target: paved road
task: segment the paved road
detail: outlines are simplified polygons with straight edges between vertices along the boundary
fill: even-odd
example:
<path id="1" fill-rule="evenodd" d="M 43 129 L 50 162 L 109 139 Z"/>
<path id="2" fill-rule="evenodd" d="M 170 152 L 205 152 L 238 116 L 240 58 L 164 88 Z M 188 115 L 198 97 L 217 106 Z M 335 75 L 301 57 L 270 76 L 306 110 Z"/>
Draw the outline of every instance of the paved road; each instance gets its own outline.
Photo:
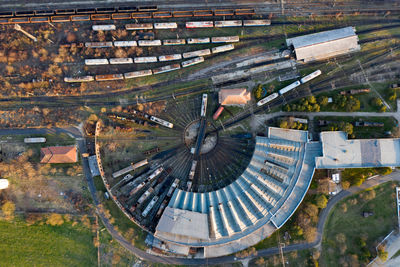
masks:
<path id="1" fill-rule="evenodd" d="M 99 207 L 99 202 L 97 198 L 93 178 L 90 171 L 87 158 L 83 158 L 83 168 L 88 184 L 89 189 L 96 207 L 96 211 L 105 226 L 112 236 L 123 246 L 138 257 L 147 261 L 156 262 L 167 264 L 195 265 L 206 264 L 213 264 L 232 263 L 238 260 L 233 255 L 207 259 L 193 259 L 155 256 L 135 247 L 117 232 L 114 227 L 105 216 L 105 215 Z M 341 191 L 340 193 L 330 199 L 325 209 L 321 212 L 317 227 L 317 236 L 315 241 L 310 243 L 301 243 L 286 246 L 282 251 L 288 252 L 313 248 L 321 245 L 323 234 L 325 224 L 330 212 L 335 205 L 344 198 L 367 188 L 375 186 L 388 181 L 400 181 L 400 172 L 395 170 L 392 174 L 385 176 L 378 176 L 367 181 L 359 187 L 353 187 L 348 190 Z M 85 140 L 79 130 L 73 127 L 66 128 L 42 129 L 37 128 L 17 129 L 0 129 L 0 135 L 31 134 L 39 134 L 57 132 L 69 133 L 77 139 L 79 148 L 81 153 L 87 153 Z M 267 249 L 259 250 L 257 257 L 265 257 L 280 253 L 277 247 Z"/>

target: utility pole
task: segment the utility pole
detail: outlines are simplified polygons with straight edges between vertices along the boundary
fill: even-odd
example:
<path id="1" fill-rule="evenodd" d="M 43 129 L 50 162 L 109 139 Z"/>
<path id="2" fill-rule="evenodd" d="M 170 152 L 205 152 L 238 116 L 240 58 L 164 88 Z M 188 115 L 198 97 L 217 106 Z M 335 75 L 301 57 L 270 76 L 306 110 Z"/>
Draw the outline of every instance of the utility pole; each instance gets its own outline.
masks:
<path id="1" fill-rule="evenodd" d="M 24 30 L 23 30 L 19 24 L 15 24 L 14 27 L 14 29 L 21 32 L 31 39 L 35 42 L 37 42 L 37 38 Z"/>

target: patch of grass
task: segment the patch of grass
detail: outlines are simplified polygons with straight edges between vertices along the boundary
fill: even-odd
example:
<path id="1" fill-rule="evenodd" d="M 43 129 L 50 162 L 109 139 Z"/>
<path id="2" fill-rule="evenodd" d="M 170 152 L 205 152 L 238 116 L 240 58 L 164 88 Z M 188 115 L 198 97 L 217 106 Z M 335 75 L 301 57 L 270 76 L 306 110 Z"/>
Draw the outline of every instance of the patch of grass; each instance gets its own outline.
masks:
<path id="1" fill-rule="evenodd" d="M 400 256 L 400 249 L 391 257 L 391 259 L 398 258 L 396 257 Z"/>
<path id="2" fill-rule="evenodd" d="M 20 221 L 12 222 L 0 221 L 0 258 L 1 266 L 95 266 L 97 263 L 97 251 L 93 243 L 93 233 L 88 229 L 79 224 L 74 226 L 70 223 L 65 223 L 60 226 L 40 225 L 36 225 L 27 226 L 24 222 Z"/>
<path id="3" fill-rule="evenodd" d="M 322 251 L 322 260 L 325 266 L 337 266 L 339 262 L 345 262 L 354 264 L 355 260 L 363 265 L 368 262 L 374 256 L 375 250 L 375 245 L 396 226 L 397 222 L 395 198 L 395 187 L 398 183 L 389 182 L 371 189 L 376 192 L 376 197 L 370 200 L 366 197 L 367 191 L 364 191 L 343 200 L 336 205 L 331 212 L 326 223 L 323 236 Z M 362 211 L 373 212 L 373 215 L 366 218 L 362 217 Z"/>

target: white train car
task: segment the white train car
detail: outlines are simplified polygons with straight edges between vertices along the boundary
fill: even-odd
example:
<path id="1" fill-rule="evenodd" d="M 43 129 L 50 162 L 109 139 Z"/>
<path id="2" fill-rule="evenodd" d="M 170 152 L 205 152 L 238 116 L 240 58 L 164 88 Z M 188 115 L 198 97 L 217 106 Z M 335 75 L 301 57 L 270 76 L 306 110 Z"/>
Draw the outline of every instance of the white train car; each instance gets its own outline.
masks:
<path id="1" fill-rule="evenodd" d="M 117 47 L 135 47 L 137 46 L 137 42 L 135 41 L 114 41 L 114 46 Z"/>
<path id="2" fill-rule="evenodd" d="M 149 56 L 151 57 L 135 57 L 134 59 L 134 63 L 152 63 L 157 62 L 157 57 L 153 56 Z"/>
<path id="3" fill-rule="evenodd" d="M 265 20 L 243 20 L 243 26 L 247 27 L 250 26 L 267 26 L 271 24 L 271 20 L 267 20 L 267 19 Z"/>
<path id="4" fill-rule="evenodd" d="M 182 59 L 182 55 L 180 54 L 173 54 L 169 55 L 163 55 L 158 57 L 158 58 L 160 62 L 169 61 L 179 60 Z"/>
<path id="5" fill-rule="evenodd" d="M 201 117 L 205 117 L 206 116 L 207 102 L 207 94 L 203 94 L 202 97 L 201 115 Z"/>
<path id="6" fill-rule="evenodd" d="M 148 160 L 146 159 L 143 160 L 138 162 L 132 165 L 134 169 L 136 169 L 140 167 L 144 166 L 148 164 Z"/>
<path id="7" fill-rule="evenodd" d="M 191 59 L 187 61 L 183 61 L 181 64 L 183 68 L 191 66 L 197 64 L 204 62 L 204 58 L 202 57 L 197 57 L 192 59 Z"/>
<path id="8" fill-rule="evenodd" d="M 188 44 L 203 44 L 210 43 L 210 38 L 208 37 L 204 37 L 206 38 L 188 38 L 187 41 Z"/>
<path id="9" fill-rule="evenodd" d="M 301 84 L 300 81 L 297 81 L 285 87 L 280 90 L 279 89 L 279 94 L 282 95 L 292 90 L 297 87 Z"/>
<path id="10" fill-rule="evenodd" d="M 147 206 L 142 213 L 142 216 L 145 217 L 148 215 L 148 214 L 152 209 L 158 200 L 159 198 L 158 196 L 154 196 L 150 202 Z"/>
<path id="11" fill-rule="evenodd" d="M 209 49 L 205 49 L 201 50 L 198 50 L 190 52 L 187 52 L 183 53 L 183 58 L 186 58 L 197 57 L 209 55 L 211 54 L 211 50 Z"/>
<path id="12" fill-rule="evenodd" d="M 89 82 L 94 81 L 94 77 L 92 76 L 82 76 L 80 77 L 64 77 L 64 82 Z"/>
<path id="13" fill-rule="evenodd" d="M 150 120 L 165 127 L 172 128 L 173 128 L 174 125 L 171 123 L 167 121 L 161 119 L 154 116 L 152 116 L 151 115 Z"/>
<path id="14" fill-rule="evenodd" d="M 93 31 L 107 31 L 116 30 L 116 26 L 112 24 L 110 25 L 93 25 L 92 28 Z"/>
<path id="15" fill-rule="evenodd" d="M 269 102 L 277 98 L 279 95 L 278 93 L 274 93 L 264 98 L 257 102 L 257 106 L 261 106 L 268 103 Z"/>
<path id="16" fill-rule="evenodd" d="M 234 49 L 234 46 L 231 44 L 227 44 L 229 45 L 224 45 L 212 48 L 211 50 L 213 54 L 218 53 L 229 51 Z"/>
<path id="17" fill-rule="evenodd" d="M 154 23 L 154 28 L 157 29 L 175 29 L 177 28 L 177 24 L 176 22 L 173 22 L 169 23 Z"/>
<path id="18" fill-rule="evenodd" d="M 227 20 L 225 21 L 215 21 L 215 27 L 241 27 L 242 25 L 242 21 L 240 20 Z"/>
<path id="19" fill-rule="evenodd" d="M 221 37 L 212 37 L 211 40 L 212 43 L 224 43 L 239 42 L 239 36 L 223 36 Z"/>
<path id="20" fill-rule="evenodd" d="M 311 73 L 312 74 L 307 75 L 300 80 L 302 84 L 303 84 L 317 77 L 323 73 L 319 70 L 317 70 Z"/>
<path id="21" fill-rule="evenodd" d="M 214 25 L 213 21 L 192 21 L 190 22 L 186 22 L 186 28 L 213 28 L 214 26 Z"/>
<path id="22" fill-rule="evenodd" d="M 161 46 L 162 44 L 161 45 L 161 40 L 139 40 L 138 43 L 139 46 Z"/>
<path id="23" fill-rule="evenodd" d="M 189 174 L 189 180 L 191 180 L 192 181 L 194 177 L 197 164 L 197 162 L 198 161 L 194 160 L 193 159 L 192 164 Z"/>
<path id="24" fill-rule="evenodd" d="M 106 59 L 85 59 L 85 65 L 108 65 L 109 63 L 110 62 Z"/>
<path id="25" fill-rule="evenodd" d="M 110 58 L 109 61 L 110 64 L 131 64 L 133 63 L 133 59 L 131 58 Z"/>
<path id="26" fill-rule="evenodd" d="M 125 27 L 126 30 L 149 30 L 153 29 L 153 24 L 151 23 L 145 23 L 141 24 L 126 24 Z"/>
<path id="27" fill-rule="evenodd" d="M 113 42 L 85 42 L 85 47 L 90 48 L 104 48 L 113 47 Z"/>
<path id="28" fill-rule="evenodd" d="M 103 75 L 96 75 L 95 77 L 96 81 L 108 81 L 123 80 L 124 78 L 123 74 L 107 74 Z"/>
<path id="29" fill-rule="evenodd" d="M 180 181 L 179 179 L 175 179 L 169 190 L 168 189 L 167 197 L 171 197 L 173 192 L 174 192 L 175 189 L 178 185 Z"/>
<path id="30" fill-rule="evenodd" d="M 137 71 L 125 73 L 124 75 L 125 79 L 137 78 L 140 77 L 148 76 L 152 75 L 152 71 L 150 70 L 140 70 L 142 71 Z"/>
<path id="31" fill-rule="evenodd" d="M 145 191 L 138 200 L 137 203 L 140 204 L 144 202 L 150 195 L 153 191 L 154 193 L 154 189 L 152 188 L 150 188 L 146 191 Z"/>
<path id="32" fill-rule="evenodd" d="M 154 69 L 153 70 L 153 74 L 159 74 L 172 71 L 177 70 L 181 68 L 180 64 L 171 64 L 173 65 L 169 65 Z"/>
<path id="33" fill-rule="evenodd" d="M 46 138 L 44 137 L 34 137 L 30 138 L 24 138 L 24 143 L 29 143 L 27 144 L 36 143 L 44 143 L 46 142 Z"/>
<path id="34" fill-rule="evenodd" d="M 168 40 L 163 40 L 163 45 L 184 45 L 186 43 L 185 40 L 186 39 L 166 39 Z"/>

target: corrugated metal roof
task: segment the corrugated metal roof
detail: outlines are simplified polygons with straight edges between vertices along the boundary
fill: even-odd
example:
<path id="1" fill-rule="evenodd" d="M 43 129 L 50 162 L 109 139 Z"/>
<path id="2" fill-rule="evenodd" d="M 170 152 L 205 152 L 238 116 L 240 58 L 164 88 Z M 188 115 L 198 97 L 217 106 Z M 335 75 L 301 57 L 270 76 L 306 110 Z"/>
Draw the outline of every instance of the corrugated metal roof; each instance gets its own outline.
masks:
<path id="1" fill-rule="evenodd" d="M 325 31 L 317 33 L 305 35 L 287 39 L 286 42 L 288 46 L 292 45 L 295 47 L 293 48 L 298 48 L 317 44 L 331 41 L 345 38 L 349 37 L 354 36 L 356 35 L 355 30 L 353 27 L 344 27 L 346 28 L 334 29 L 336 30 Z"/>

